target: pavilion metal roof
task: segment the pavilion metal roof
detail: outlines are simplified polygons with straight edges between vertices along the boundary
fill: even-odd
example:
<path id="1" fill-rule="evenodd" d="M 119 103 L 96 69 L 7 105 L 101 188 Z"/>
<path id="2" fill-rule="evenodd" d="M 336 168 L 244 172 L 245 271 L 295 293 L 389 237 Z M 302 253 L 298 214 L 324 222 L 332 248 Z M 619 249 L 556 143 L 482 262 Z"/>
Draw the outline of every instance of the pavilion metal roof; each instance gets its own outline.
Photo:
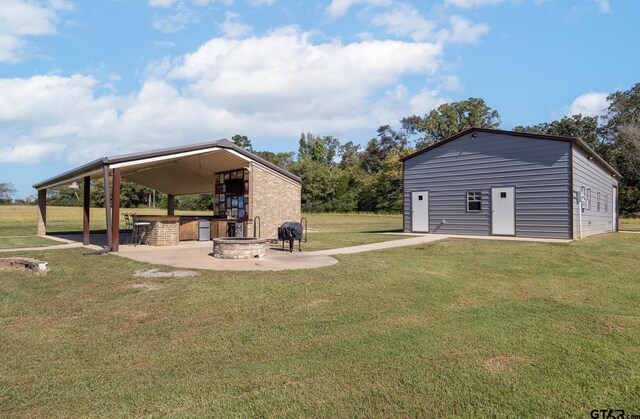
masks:
<path id="1" fill-rule="evenodd" d="M 249 163 L 253 162 L 300 185 L 302 180 L 295 175 L 264 159 L 239 147 L 225 139 L 215 141 L 135 153 L 104 157 L 93 161 L 33 185 L 36 190 L 63 186 L 87 177 L 94 179 L 101 178 L 105 165 L 110 169 L 120 168 L 123 178 L 154 189 L 174 195 L 183 195 L 196 193 L 213 192 L 213 184 L 212 177 L 214 173 L 248 167 Z"/>

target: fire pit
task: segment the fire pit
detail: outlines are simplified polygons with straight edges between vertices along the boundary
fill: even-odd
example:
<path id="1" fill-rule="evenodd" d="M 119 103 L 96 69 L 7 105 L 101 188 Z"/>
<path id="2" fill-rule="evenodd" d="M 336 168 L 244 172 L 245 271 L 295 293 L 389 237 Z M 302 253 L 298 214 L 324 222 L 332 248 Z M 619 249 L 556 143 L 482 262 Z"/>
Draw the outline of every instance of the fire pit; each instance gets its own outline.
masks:
<path id="1" fill-rule="evenodd" d="M 218 238 L 213 240 L 213 256 L 217 258 L 226 259 L 244 259 L 263 258 L 265 251 L 265 244 L 269 241 L 266 239 L 251 237 L 239 237 L 235 238 Z"/>

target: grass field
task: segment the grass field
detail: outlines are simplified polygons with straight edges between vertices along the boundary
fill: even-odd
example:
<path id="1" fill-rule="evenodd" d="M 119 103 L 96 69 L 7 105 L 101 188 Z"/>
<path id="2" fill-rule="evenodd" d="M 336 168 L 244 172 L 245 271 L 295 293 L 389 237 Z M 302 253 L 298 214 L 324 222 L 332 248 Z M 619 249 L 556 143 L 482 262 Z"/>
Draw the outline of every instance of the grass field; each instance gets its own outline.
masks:
<path id="1" fill-rule="evenodd" d="M 32 205 L 0 205 L 0 236 L 14 236 L 35 234 L 37 211 L 37 207 Z M 82 208 L 78 207 L 65 207 L 47 206 L 47 233 L 59 232 L 82 231 L 82 225 L 83 221 Z M 90 215 L 90 222 L 91 230 L 104 230 L 106 227 L 106 221 L 105 210 L 102 208 L 91 208 Z M 137 208 L 135 209 L 121 209 L 121 225 L 124 225 L 124 212 L 134 212 L 138 214 L 166 214 L 166 209 L 150 208 Z M 185 214 L 205 214 L 204 212 L 190 211 L 176 211 L 176 215 Z"/>
<path id="2" fill-rule="evenodd" d="M 401 231 L 401 215 L 350 214 L 305 214 L 310 232 L 308 236 L 309 241 L 303 244 L 304 250 L 309 251 L 342 247 L 399 239 L 399 236 L 380 235 L 375 233 Z M 29 236 L 35 234 L 36 206 L 0 206 L 0 249 L 9 248 L 28 247 L 28 243 L 41 243 L 36 245 L 56 244 L 45 240 Z M 82 209 L 73 207 L 52 207 L 47 208 L 47 229 L 48 233 L 82 231 Z M 91 208 L 91 231 L 100 231 L 106 228 L 104 209 Z M 164 209 L 141 208 L 139 209 L 122 209 L 121 212 L 135 212 L 139 214 L 162 214 Z M 209 214 L 204 212 L 197 212 L 177 211 L 176 214 Z M 27 236 L 19 238 L 8 238 L 5 236 L 19 236 Z M 125 225 L 123 216 L 120 225 Z"/>
<path id="3" fill-rule="evenodd" d="M 376 234 L 384 232 L 400 232 L 402 228 L 402 220 L 400 215 L 351 214 L 304 214 L 309 222 L 308 242 L 302 244 L 303 250 L 310 251 L 352 246 L 400 239 L 405 237 L 401 236 Z"/>
<path id="4" fill-rule="evenodd" d="M 620 224 L 619 229 L 621 230 L 632 231 L 640 231 L 640 218 L 630 218 L 626 219 L 620 219 Z"/>
<path id="5" fill-rule="evenodd" d="M 52 271 L 44 278 L 16 272 L 0 274 L 0 416 L 74 417 L 79 416 L 376 416 L 587 416 L 593 408 L 625 409 L 628 414 L 640 412 L 640 268 L 636 260 L 640 249 L 640 235 L 610 234 L 568 244 L 554 244 L 452 239 L 415 247 L 339 256 L 340 264 L 316 270 L 269 273 L 203 272 L 198 278 L 142 279 L 132 276 L 136 268 L 152 267 L 113 255 L 83 256 L 80 249 L 32 252 L 23 255 L 48 260 Z M 340 230 L 356 231 L 365 223 L 383 223 L 382 230 L 386 221 L 353 217 L 350 223 L 340 217 L 328 219 Z"/>
<path id="6" fill-rule="evenodd" d="M 20 236 L 16 237 L 8 236 L 10 237 L 4 237 L 0 236 L 0 249 L 14 249 L 18 248 L 39 247 L 57 245 L 61 244 L 60 242 L 41 237 L 33 236 L 28 236 L 24 237 Z"/>

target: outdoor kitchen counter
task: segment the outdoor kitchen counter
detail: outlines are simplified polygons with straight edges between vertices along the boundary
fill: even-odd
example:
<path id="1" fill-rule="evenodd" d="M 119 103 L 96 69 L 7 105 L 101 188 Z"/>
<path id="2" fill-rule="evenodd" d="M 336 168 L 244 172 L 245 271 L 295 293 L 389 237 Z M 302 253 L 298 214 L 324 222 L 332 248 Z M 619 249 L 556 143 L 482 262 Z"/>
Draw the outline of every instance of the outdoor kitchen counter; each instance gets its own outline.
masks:
<path id="1" fill-rule="evenodd" d="M 145 232 L 143 236 L 142 242 L 149 245 L 156 246 L 168 246 L 177 245 L 179 242 L 180 220 L 180 216 L 152 215 L 140 215 L 136 217 L 135 223 L 149 223 L 149 225 L 145 227 Z"/>
<path id="2" fill-rule="evenodd" d="M 137 217 L 137 222 L 148 222 L 142 242 L 149 245 L 156 246 L 167 246 L 176 245 L 181 241 L 199 240 L 199 232 L 198 225 L 201 220 L 205 220 L 210 221 L 210 239 L 221 237 L 227 237 L 229 232 L 229 224 L 233 224 L 237 225 L 246 222 L 246 220 L 221 218 L 212 216 L 196 215 L 166 216 L 168 215 L 141 215 Z"/>

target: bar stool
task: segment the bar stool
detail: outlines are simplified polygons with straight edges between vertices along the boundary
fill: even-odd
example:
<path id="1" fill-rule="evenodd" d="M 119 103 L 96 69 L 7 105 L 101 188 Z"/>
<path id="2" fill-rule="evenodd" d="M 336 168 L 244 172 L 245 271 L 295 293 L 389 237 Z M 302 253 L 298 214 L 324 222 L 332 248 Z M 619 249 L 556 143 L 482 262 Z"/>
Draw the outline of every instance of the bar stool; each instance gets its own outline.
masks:
<path id="1" fill-rule="evenodd" d="M 131 241 L 133 242 L 134 246 L 141 243 L 146 231 L 146 227 L 150 226 L 150 222 L 139 221 L 137 214 L 131 214 L 132 218 L 132 230 Z"/>
<path id="2" fill-rule="evenodd" d="M 124 213 L 125 226 L 125 230 L 131 230 L 131 232 L 127 238 L 127 244 L 131 244 L 132 242 L 133 228 L 133 221 L 130 213 Z"/>

